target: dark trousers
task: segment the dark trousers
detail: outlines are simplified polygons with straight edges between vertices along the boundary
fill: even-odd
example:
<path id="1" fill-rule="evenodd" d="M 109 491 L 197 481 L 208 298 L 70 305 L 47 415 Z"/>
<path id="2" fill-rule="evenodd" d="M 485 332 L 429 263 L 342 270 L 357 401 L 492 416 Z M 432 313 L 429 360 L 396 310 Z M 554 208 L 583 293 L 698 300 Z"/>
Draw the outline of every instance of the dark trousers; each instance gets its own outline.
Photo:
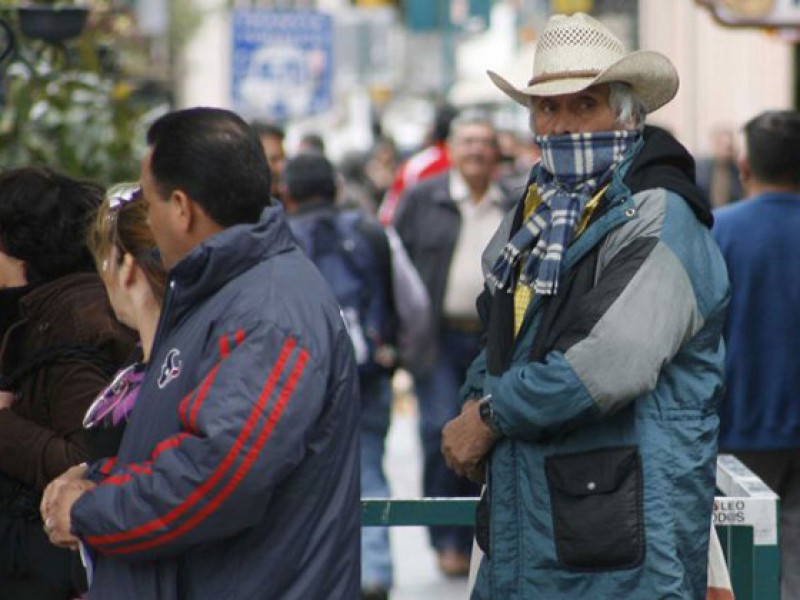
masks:
<path id="1" fill-rule="evenodd" d="M 452 330 L 445 330 L 440 338 L 436 363 L 432 371 L 424 376 L 414 378 L 420 417 L 420 431 L 423 454 L 423 494 L 427 497 L 466 497 L 479 495 L 480 486 L 457 475 L 447 467 L 441 452 L 442 429 L 447 422 L 459 414 L 461 406 L 459 389 L 465 379 L 467 369 L 480 350 L 480 335 Z M 473 527 L 436 526 L 430 528 L 431 543 L 438 552 L 451 548 L 469 556 L 472 547 Z"/>
<path id="2" fill-rule="evenodd" d="M 0 600 L 68 600 L 75 597 L 79 591 L 75 581 L 78 572 L 77 565 L 78 561 L 77 554 L 52 545 L 43 530 L 42 522 L 10 514 L 0 509 Z"/>

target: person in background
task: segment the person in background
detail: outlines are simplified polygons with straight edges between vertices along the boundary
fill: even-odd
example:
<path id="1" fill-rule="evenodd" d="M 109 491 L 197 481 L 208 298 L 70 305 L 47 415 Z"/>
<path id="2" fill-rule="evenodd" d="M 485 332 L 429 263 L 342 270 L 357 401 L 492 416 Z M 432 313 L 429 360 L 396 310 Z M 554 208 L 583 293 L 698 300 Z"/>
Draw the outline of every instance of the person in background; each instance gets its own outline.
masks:
<path id="1" fill-rule="evenodd" d="M 379 203 L 384 196 L 393 177 L 396 166 L 396 152 L 393 141 L 387 138 L 381 138 L 373 146 L 368 153 L 353 151 L 346 153 L 337 164 L 337 168 L 342 180 L 342 184 L 337 201 L 341 207 L 357 208 L 373 216 L 377 216 Z"/>
<path id="2" fill-rule="evenodd" d="M 314 132 L 309 132 L 302 135 L 299 141 L 296 154 L 316 154 L 321 156 L 325 156 L 325 144 L 322 136 Z"/>
<path id="3" fill-rule="evenodd" d="M 720 450 L 734 454 L 780 496 L 781 597 L 785 600 L 800 599 L 800 470 L 800 403 L 797 398 L 800 369 L 800 280 L 796 259 L 800 254 L 800 156 L 800 113 L 793 111 L 767 111 L 751 119 L 744 127 L 746 153 L 739 163 L 746 199 L 715 211 L 713 233 L 725 258 L 731 282 L 732 295 L 729 316 L 725 326 L 726 358 L 726 388 L 720 408 Z"/>
<path id="4" fill-rule="evenodd" d="M 382 227 L 359 210 L 343 210 L 336 207 L 337 177 L 332 164 L 319 154 L 299 154 L 288 161 L 284 173 L 284 198 L 290 226 L 297 240 L 331 286 L 347 320 L 350 334 L 359 360 L 359 386 L 361 401 L 360 435 L 361 441 L 361 497 L 389 498 L 389 488 L 383 468 L 386 435 L 389 429 L 392 397 L 391 376 L 396 365 L 396 343 L 398 319 L 395 312 L 390 245 Z M 362 528 L 361 557 L 362 600 L 386 600 L 392 585 L 393 573 L 387 528 Z"/>
<path id="5" fill-rule="evenodd" d="M 385 225 L 390 225 L 394 222 L 404 191 L 424 179 L 438 175 L 450 169 L 450 161 L 447 142 L 450 132 L 450 124 L 459 112 L 454 108 L 446 103 L 437 108 L 434 117 L 434 121 L 425 139 L 425 147 L 404 161 L 399 167 L 379 209 L 379 219 Z"/>
<path id="6" fill-rule="evenodd" d="M 167 291 L 145 376 L 116 458 L 90 464 L 86 476 L 92 483 L 58 480 L 51 484 L 43 514 L 53 543 L 73 548 L 80 540 L 96 556 L 89 599 L 191 598 L 201 600 L 225 597 L 275 599 L 356 598 L 360 590 L 359 569 L 360 512 L 357 372 L 353 350 L 336 301 L 319 274 L 295 242 L 282 211 L 270 201 L 270 171 L 256 133 L 240 118 L 226 109 L 194 108 L 165 114 L 148 129 L 149 151 L 142 163 L 140 184 L 149 222 L 168 275 Z"/>
<path id="7" fill-rule="evenodd" d="M 0 537 L 0 597 L 4 600 L 65 600 L 73 597 L 83 584 L 73 577 L 71 552 L 50 546 L 37 510 L 43 489 L 55 476 L 87 459 L 87 441 L 81 423 L 88 406 L 133 350 L 134 336 L 116 321 L 86 245 L 87 222 L 103 198 L 103 190 L 93 183 L 78 181 L 45 168 L 24 167 L 0 173 L 0 322 L 2 341 L 0 348 Z"/>
<path id="8" fill-rule="evenodd" d="M 393 140 L 388 137 L 380 137 L 374 143 L 368 154 L 365 169 L 365 174 L 373 189 L 377 206 L 387 193 L 392 183 L 397 168 L 398 158 L 397 149 Z"/>
<path id="9" fill-rule="evenodd" d="M 503 187 L 516 197 L 527 187 L 527 181 L 531 168 L 540 158 L 538 148 L 535 144 L 530 133 L 525 134 L 512 130 L 503 130 L 498 132 L 499 145 L 501 149 L 501 159 L 496 172 L 495 177 Z"/>
<path id="10" fill-rule="evenodd" d="M 279 199 L 281 176 L 286 159 L 286 155 L 284 147 L 285 132 L 279 125 L 261 121 L 254 121 L 251 126 L 259 138 L 271 173 L 272 183 L 270 192 L 273 198 Z"/>
<path id="11" fill-rule="evenodd" d="M 509 206 L 509 198 L 493 181 L 498 155 L 495 130 L 486 114 L 466 112 L 453 121 L 447 148 L 453 167 L 444 174 L 429 178 L 406 191 L 396 217 L 396 231 L 427 288 L 431 301 L 433 342 L 424 353 L 426 359 L 412 369 L 420 416 L 420 430 L 423 453 L 423 494 L 430 497 L 453 497 L 477 495 L 479 490 L 476 484 L 448 469 L 440 450 L 442 428 L 460 409 L 458 389 L 472 360 L 478 353 L 484 328 L 477 313 L 474 300 L 484 286 L 480 260 L 481 252 L 496 230 Z M 469 527 L 437 526 L 430 529 L 431 543 L 437 552 L 440 570 L 450 576 L 467 575 L 473 532 Z"/>
<path id="12" fill-rule="evenodd" d="M 365 170 L 367 159 L 364 153 L 356 151 L 349 151 L 337 162 L 337 169 L 340 180 L 340 184 L 336 202 L 339 207 L 345 209 L 356 209 L 371 215 L 377 215 L 377 196 L 376 191 Z"/>
<path id="13" fill-rule="evenodd" d="M 473 600 L 520 598 L 624 598 L 634 600 L 705 597 L 719 421 L 716 409 L 724 388 L 723 328 L 730 291 L 724 261 L 710 231 L 713 219 L 694 180 L 692 156 L 665 131 L 644 126 L 646 115 L 672 100 L 680 79 L 668 58 L 650 50 L 630 53 L 602 23 L 583 13 L 551 16 L 538 38 L 531 79 L 519 87 L 490 71 L 493 83 L 528 110 L 543 160 L 531 171 L 528 187 L 483 253 L 486 287 L 477 302 L 487 330 L 485 346 L 470 368 L 462 390 L 463 410 L 443 431 L 443 451 L 452 469 L 486 483 L 476 515 L 476 539 L 484 553 L 471 596 Z"/>
<path id="14" fill-rule="evenodd" d="M 696 183 L 709 199 L 711 206 L 715 208 L 726 205 L 741 198 L 743 191 L 738 164 L 738 151 L 735 132 L 727 127 L 718 126 L 711 131 L 712 156 L 705 158 L 701 158 L 696 161 Z"/>

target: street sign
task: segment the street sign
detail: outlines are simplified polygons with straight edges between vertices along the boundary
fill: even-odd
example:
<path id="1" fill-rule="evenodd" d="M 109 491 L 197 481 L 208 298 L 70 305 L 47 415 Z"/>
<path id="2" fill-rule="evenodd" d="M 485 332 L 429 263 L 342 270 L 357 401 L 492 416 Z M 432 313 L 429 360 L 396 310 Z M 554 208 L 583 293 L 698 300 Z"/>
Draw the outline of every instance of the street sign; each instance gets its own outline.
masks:
<path id="1" fill-rule="evenodd" d="M 233 109 L 248 118 L 262 118 L 280 121 L 309 115 L 328 109 L 332 104 L 333 58 L 333 20 L 330 15 L 311 10 L 240 9 L 233 11 L 232 93 Z"/>
<path id="2" fill-rule="evenodd" d="M 726 25 L 735 26 L 776 27 L 800 27 L 800 0 L 695 0 L 700 4 L 708 8 L 717 20 Z"/>

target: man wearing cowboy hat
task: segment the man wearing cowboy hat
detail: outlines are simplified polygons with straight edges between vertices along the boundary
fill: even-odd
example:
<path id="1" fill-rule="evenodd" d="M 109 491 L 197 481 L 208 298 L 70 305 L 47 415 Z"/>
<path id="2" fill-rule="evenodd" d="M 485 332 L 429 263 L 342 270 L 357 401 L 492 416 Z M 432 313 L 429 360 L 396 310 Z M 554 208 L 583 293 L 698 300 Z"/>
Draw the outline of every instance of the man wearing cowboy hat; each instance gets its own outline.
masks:
<path id="1" fill-rule="evenodd" d="M 718 426 L 716 403 L 721 393 L 724 367 L 722 328 L 728 300 L 728 281 L 723 260 L 709 232 L 712 217 L 694 181 L 694 162 L 684 148 L 663 130 L 644 126 L 645 115 L 672 100 L 678 88 L 678 77 L 669 59 L 655 52 L 630 52 L 599 22 L 581 13 L 551 18 L 538 40 L 532 79 L 520 89 L 493 72 L 489 77 L 507 94 L 530 109 L 531 123 L 543 160 L 532 169 L 526 194 L 504 221 L 482 256 L 487 288 L 477 303 L 487 327 L 487 344 L 466 375 L 463 412 L 443 429 L 443 449 L 450 468 L 486 482 L 476 524 L 476 537 L 484 552 L 472 599 L 589 598 L 704 598 Z"/>

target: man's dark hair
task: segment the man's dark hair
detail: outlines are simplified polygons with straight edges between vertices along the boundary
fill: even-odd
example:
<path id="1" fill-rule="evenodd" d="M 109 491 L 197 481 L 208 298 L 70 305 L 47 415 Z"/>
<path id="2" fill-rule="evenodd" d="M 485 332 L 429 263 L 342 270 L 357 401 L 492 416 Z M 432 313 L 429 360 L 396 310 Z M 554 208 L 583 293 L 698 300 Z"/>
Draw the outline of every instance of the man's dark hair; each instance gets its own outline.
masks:
<path id="1" fill-rule="evenodd" d="M 314 200 L 326 200 L 331 202 L 335 199 L 337 188 L 336 174 L 333 166 L 324 156 L 317 154 L 299 154 L 286 163 L 283 173 L 283 180 L 289 195 L 293 200 L 299 203 Z"/>
<path id="2" fill-rule="evenodd" d="M 277 124 L 265 121 L 256 120 L 251 123 L 251 127 L 259 137 L 270 137 L 279 139 L 282 143 L 285 138 L 285 130 Z"/>
<path id="3" fill-rule="evenodd" d="M 46 168 L 36 167 L 23 167 L 0 172 L 0 250 L 10 256 L 25 261 L 26 274 L 29 284 L 47 282 L 72 273 L 95 271 L 94 262 L 86 243 L 87 228 L 104 195 L 103 188 L 91 182 L 75 180 Z"/>
<path id="4" fill-rule="evenodd" d="M 325 155 L 325 144 L 323 139 L 319 134 L 312 132 L 303 135 L 300 140 L 299 145 L 304 148 L 304 153 L 317 153 L 321 155 Z"/>
<path id="5" fill-rule="evenodd" d="M 748 162 L 755 178 L 764 183 L 796 186 L 800 185 L 800 124 L 800 112 L 783 110 L 764 112 L 749 121 L 744 128 Z"/>
<path id="6" fill-rule="evenodd" d="M 147 141 L 152 149 L 150 167 L 156 183 L 164 196 L 179 188 L 201 206 L 216 223 L 224 227 L 257 221 L 264 207 L 271 204 L 270 194 L 271 174 L 259 138 L 253 129 L 235 113 L 226 110 L 213 108 L 191 108 L 166 114 L 153 123 L 147 134 Z"/>
<path id="7" fill-rule="evenodd" d="M 433 125 L 431 131 L 432 142 L 443 142 L 448 139 L 450 132 L 450 127 L 453 120 L 458 114 L 458 110 L 450 104 L 443 104 L 436 109 Z"/>

